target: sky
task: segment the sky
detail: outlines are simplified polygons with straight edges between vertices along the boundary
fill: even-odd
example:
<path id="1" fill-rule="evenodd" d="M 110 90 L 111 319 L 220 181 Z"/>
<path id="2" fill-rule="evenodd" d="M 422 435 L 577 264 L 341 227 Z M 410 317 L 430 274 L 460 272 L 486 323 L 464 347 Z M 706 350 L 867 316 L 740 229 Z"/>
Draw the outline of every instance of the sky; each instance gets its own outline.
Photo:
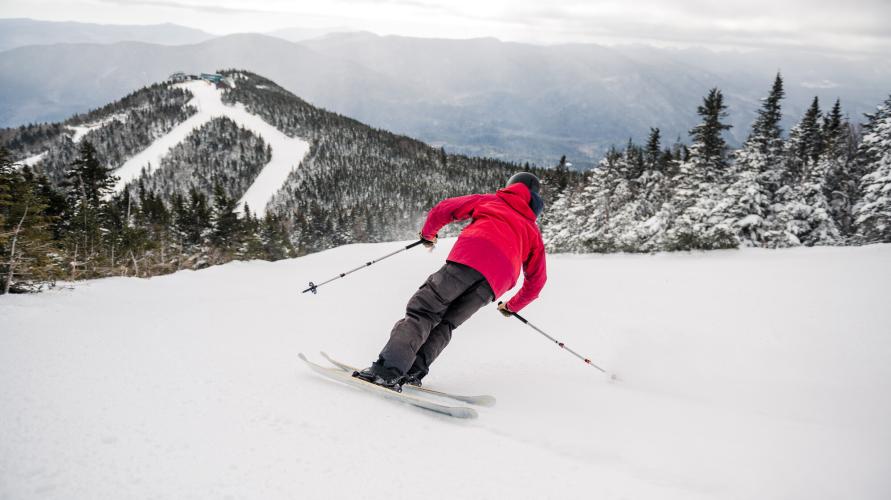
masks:
<path id="1" fill-rule="evenodd" d="M 503 40 L 546 44 L 567 43 L 643 43 L 661 46 L 700 46 L 736 48 L 784 47 L 867 54 L 891 54 L 891 0 L 608 0 L 253 0 L 0 0 L 0 18 L 25 17 L 47 20 L 129 24 L 175 23 L 218 34 L 271 31 L 289 27 L 367 30 L 378 34 L 450 38 L 495 37 Z"/>

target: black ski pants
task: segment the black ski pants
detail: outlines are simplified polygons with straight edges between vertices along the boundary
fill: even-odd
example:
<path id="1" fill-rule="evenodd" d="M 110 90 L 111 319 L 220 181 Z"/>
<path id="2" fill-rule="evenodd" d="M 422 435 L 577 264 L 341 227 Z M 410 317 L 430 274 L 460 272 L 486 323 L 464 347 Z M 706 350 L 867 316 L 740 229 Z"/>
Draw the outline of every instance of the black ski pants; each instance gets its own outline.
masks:
<path id="1" fill-rule="evenodd" d="M 430 276 L 408 302 L 405 317 L 397 322 L 391 332 L 390 339 L 381 352 L 379 361 L 384 367 L 397 370 L 402 374 L 417 372 L 422 377 L 428 373 L 430 366 L 450 341 L 453 331 L 483 306 L 494 300 L 494 294 L 486 279 L 475 269 L 462 264 L 447 262 L 444 266 Z"/>

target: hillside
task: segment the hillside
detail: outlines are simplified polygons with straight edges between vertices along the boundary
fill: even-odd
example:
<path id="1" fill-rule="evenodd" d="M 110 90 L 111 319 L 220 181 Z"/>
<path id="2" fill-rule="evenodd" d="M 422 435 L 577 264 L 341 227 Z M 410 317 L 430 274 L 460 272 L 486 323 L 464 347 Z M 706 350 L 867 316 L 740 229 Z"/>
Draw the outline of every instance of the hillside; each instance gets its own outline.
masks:
<path id="1" fill-rule="evenodd" d="M 398 247 L 397 243 L 347 246 L 293 260 L 239 263 L 149 279 L 111 278 L 37 295 L 6 296 L 0 302 L 0 443 L 0 497 L 21 499 L 250 497 L 255 498 L 566 498 L 578 496 L 600 498 L 813 500 L 832 499 L 885 500 L 891 492 L 891 411 L 887 296 L 891 293 L 891 246 L 715 252 L 686 254 L 549 256 L 549 281 L 540 299 L 523 312 L 531 321 L 624 378 L 614 385 L 515 320 L 503 318 L 491 305 L 461 327 L 426 381 L 431 386 L 466 393 L 489 393 L 499 398 L 496 407 L 481 409 L 478 421 L 455 421 L 359 393 L 315 376 L 295 358 L 299 351 L 317 359 L 321 349 L 355 365 L 371 361 L 423 277 L 440 266 L 451 242 L 445 241 L 432 254 L 416 249 L 325 287 L 315 296 L 298 292 L 308 281 L 323 279 Z"/>
<path id="2" fill-rule="evenodd" d="M 457 155 L 314 106 L 262 76 L 241 70 L 225 70 L 214 85 L 210 76 L 156 84 L 66 122 L 0 130 L 0 146 L 10 149 L 12 158 L 0 158 L 0 189 L 13 195 L 0 209 L 4 229 L 0 250 L 9 253 L 16 244 L 19 254 L 0 268 L 16 291 L 39 289 L 55 280 L 115 275 L 149 276 L 186 268 L 199 268 L 236 259 L 282 259 L 349 243 L 390 241 L 415 237 L 427 211 L 443 198 L 496 190 L 517 170 L 530 170 L 541 175 L 546 209 L 539 223 L 549 251 L 645 252 L 763 247 L 856 245 L 891 241 L 888 186 L 891 181 L 891 100 L 884 101 L 862 124 L 849 121 L 838 99 L 829 107 L 815 99 L 787 136 L 782 127 L 785 91 L 782 75 L 777 75 L 742 148 L 732 150 L 724 136 L 731 127 L 722 90 L 711 88 L 696 110 L 702 122 L 692 129 L 690 145 L 665 141 L 659 129 L 652 129 L 644 146 L 628 141 L 624 149 L 612 148 L 595 170 L 574 174 L 563 160 L 554 170 Z M 10 235 L 29 230 L 23 247 Z"/>
<path id="3" fill-rule="evenodd" d="M 0 151 L 10 151 L 0 159 L 0 191 L 12 193 L 12 202 L 0 206 L 0 221 L 6 226 L 25 217 L 27 236 L 18 247 L 16 280 L 1 279 L 20 292 L 62 277 L 69 279 L 123 274 L 148 275 L 221 263 L 233 259 L 276 259 L 316 251 L 348 242 L 381 241 L 414 237 L 425 212 L 441 198 L 494 190 L 521 167 L 500 161 L 455 155 L 410 138 L 370 127 L 355 120 L 313 106 L 268 80 L 247 71 L 223 71 L 223 83 L 214 84 L 204 79 L 158 83 L 102 107 L 62 122 L 0 131 Z M 11 251 L 17 227 L 12 224 L 0 239 L 0 250 Z M 4 262 L 1 270 L 7 277 L 10 267 Z"/>

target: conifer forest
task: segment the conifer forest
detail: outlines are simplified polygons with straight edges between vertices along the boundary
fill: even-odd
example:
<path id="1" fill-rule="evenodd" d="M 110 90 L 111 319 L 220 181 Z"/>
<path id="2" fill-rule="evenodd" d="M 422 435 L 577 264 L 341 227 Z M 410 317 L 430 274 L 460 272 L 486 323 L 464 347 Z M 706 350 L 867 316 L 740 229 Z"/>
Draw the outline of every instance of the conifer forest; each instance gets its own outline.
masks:
<path id="1" fill-rule="evenodd" d="M 150 276 L 247 259 L 279 260 L 350 243 L 415 239 L 426 212 L 442 198 L 498 189 L 515 171 L 528 170 L 542 177 L 546 209 L 539 223 L 549 252 L 648 252 L 831 245 L 859 245 L 891 241 L 891 96 L 864 118 L 847 116 L 841 102 L 814 101 L 791 131 L 782 130 L 784 87 L 781 74 L 768 89 L 743 146 L 731 150 L 724 139 L 729 112 L 720 88 L 708 90 L 697 110 L 700 121 L 685 138 L 664 138 L 655 122 L 646 143 L 615 145 L 594 169 L 581 173 L 570 168 L 565 157 L 551 165 L 518 164 L 451 154 L 411 138 L 372 128 L 346 117 L 313 106 L 258 75 L 230 69 L 221 73 L 238 84 L 223 90 L 224 103 L 241 105 L 290 137 L 300 137 L 311 145 L 308 153 L 261 212 L 237 204 L 273 154 L 263 138 L 223 117 L 195 129 L 154 168 L 116 191 L 116 168 L 195 113 L 188 91 L 167 83 L 145 87 L 119 101 L 62 123 L 29 125 L 0 131 L 0 293 L 37 291 L 57 282 L 109 276 Z"/>

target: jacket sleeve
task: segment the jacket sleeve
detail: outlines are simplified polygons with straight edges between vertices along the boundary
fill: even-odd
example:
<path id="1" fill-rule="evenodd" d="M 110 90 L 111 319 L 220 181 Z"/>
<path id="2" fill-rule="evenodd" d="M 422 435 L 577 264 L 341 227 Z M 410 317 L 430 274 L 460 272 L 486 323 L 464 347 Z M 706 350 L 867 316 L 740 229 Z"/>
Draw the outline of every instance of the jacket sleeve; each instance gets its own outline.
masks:
<path id="1" fill-rule="evenodd" d="M 457 221 L 464 220 L 472 216 L 473 210 L 479 203 L 495 196 L 490 194 L 473 194 L 464 196 L 445 199 L 432 208 L 429 212 L 425 223 L 421 231 L 421 236 L 426 239 L 432 239 L 442 227 L 452 222 Z"/>
<path id="2" fill-rule="evenodd" d="M 546 269 L 546 260 L 544 246 L 540 235 L 529 257 L 523 264 L 524 280 L 522 287 L 506 304 L 509 309 L 514 312 L 518 312 L 538 297 L 547 280 Z"/>

